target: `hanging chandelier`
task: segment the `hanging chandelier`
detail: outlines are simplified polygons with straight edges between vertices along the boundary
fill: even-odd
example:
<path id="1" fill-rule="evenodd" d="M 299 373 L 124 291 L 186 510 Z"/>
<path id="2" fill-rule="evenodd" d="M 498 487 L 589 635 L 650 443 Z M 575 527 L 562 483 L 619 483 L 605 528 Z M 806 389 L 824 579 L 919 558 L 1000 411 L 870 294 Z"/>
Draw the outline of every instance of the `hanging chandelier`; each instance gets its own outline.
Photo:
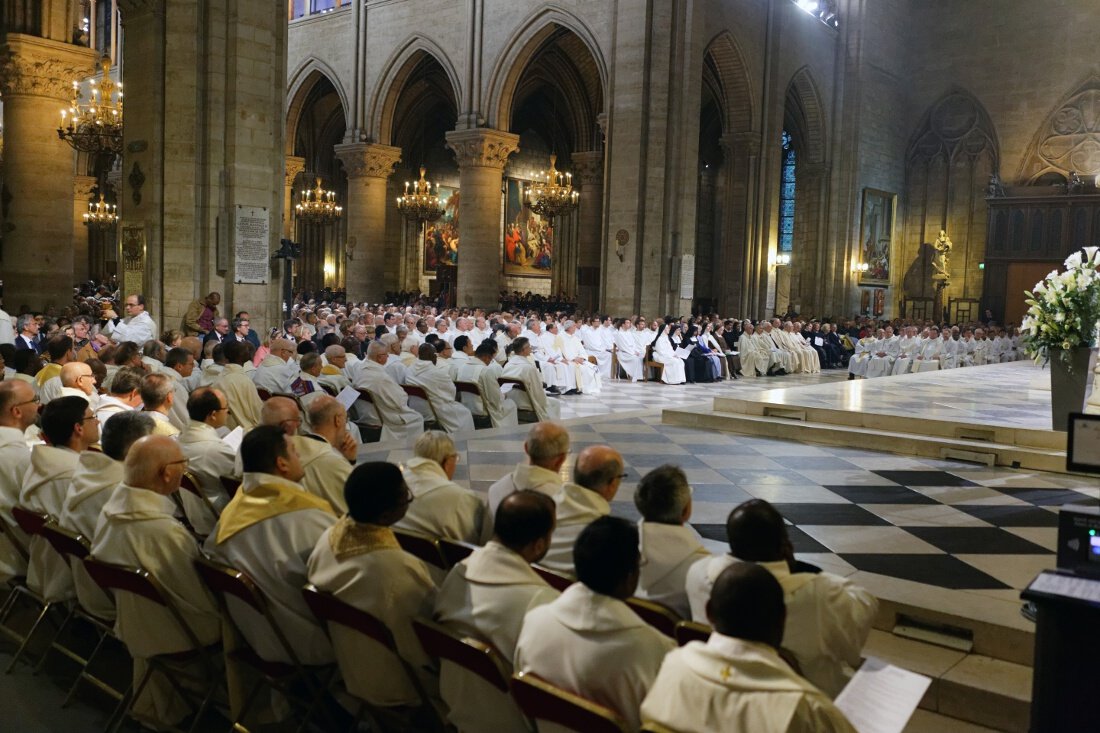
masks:
<path id="1" fill-rule="evenodd" d="M 93 227 L 102 231 L 111 229 L 115 226 L 119 218 L 117 212 L 117 206 L 106 203 L 102 192 L 99 196 L 98 202 L 90 201 L 88 205 L 88 211 L 83 214 L 83 221 L 85 225 L 91 228 Z"/>
<path id="2" fill-rule="evenodd" d="M 101 81 L 90 80 L 89 100 L 83 103 L 79 81 L 73 81 L 72 99 L 69 108 L 61 110 L 61 123 L 57 130 L 58 137 L 79 152 L 100 155 L 116 156 L 122 153 L 123 128 L 122 85 L 113 81 L 109 75 L 111 60 L 105 55 L 100 62 L 102 77 Z"/>
<path id="3" fill-rule="evenodd" d="M 548 172 L 541 172 L 535 176 L 535 182 L 527 186 L 525 192 L 525 202 L 532 211 L 540 216 L 550 218 L 569 213 L 578 204 L 579 194 L 572 189 L 571 174 L 559 172 L 556 168 L 556 155 L 550 154 L 550 168 Z"/>
<path id="4" fill-rule="evenodd" d="M 296 216 L 311 222 L 321 224 L 332 223 L 342 217 L 342 207 L 336 204 L 336 192 L 323 190 L 321 178 L 316 178 L 316 187 L 312 190 L 304 189 L 301 193 L 300 201 L 295 207 Z"/>
<path id="5" fill-rule="evenodd" d="M 445 210 L 445 202 L 438 196 L 439 186 L 426 180 L 426 169 L 422 166 L 419 170 L 420 176 L 419 180 L 411 183 L 405 182 L 405 194 L 397 198 L 397 207 L 400 213 L 409 221 L 430 222 L 438 220 L 443 214 Z"/>

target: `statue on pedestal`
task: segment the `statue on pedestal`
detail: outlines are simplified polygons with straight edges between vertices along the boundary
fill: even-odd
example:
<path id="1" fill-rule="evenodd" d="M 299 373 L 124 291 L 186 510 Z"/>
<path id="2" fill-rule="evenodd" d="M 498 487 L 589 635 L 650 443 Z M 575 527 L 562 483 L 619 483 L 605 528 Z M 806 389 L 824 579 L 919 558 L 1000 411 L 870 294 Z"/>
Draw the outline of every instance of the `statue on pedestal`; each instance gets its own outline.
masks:
<path id="1" fill-rule="evenodd" d="M 954 244 L 947 235 L 946 231 L 941 229 L 939 237 L 933 245 L 936 251 L 932 261 L 934 272 L 932 278 L 937 287 L 945 287 L 950 284 L 949 261 L 949 256 Z M 938 284 L 942 281 L 942 285 Z"/>

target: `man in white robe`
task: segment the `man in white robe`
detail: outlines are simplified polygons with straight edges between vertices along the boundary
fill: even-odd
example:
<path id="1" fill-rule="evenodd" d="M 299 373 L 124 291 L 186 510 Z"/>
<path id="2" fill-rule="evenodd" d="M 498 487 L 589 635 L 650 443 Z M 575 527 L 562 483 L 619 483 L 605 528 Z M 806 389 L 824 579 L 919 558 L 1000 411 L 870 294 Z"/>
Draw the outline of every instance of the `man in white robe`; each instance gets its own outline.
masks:
<path id="1" fill-rule="evenodd" d="M 336 517 L 329 503 L 305 491 L 296 483 L 304 475 L 296 450 L 280 428 L 261 425 L 244 436 L 240 449 L 244 480 L 237 493 L 223 511 L 217 525 L 205 543 L 205 550 L 215 559 L 244 572 L 256 583 L 267 599 L 270 611 L 299 660 L 306 665 L 330 664 L 335 658 L 327 635 L 304 601 L 300 590 L 308 582 L 307 561 L 323 532 L 335 523 Z M 261 615 L 230 597 L 227 605 L 235 624 L 255 652 L 264 660 L 288 663 L 290 659 L 278 639 Z"/>
<path id="2" fill-rule="evenodd" d="M 964 331 L 957 350 L 957 362 L 959 367 L 963 367 L 974 366 L 974 355 L 976 344 L 971 329 L 967 328 Z"/>
<path id="3" fill-rule="evenodd" d="M 943 343 L 941 357 L 941 369 L 952 369 L 958 366 L 959 347 L 960 343 L 958 327 L 953 327 L 950 331 L 945 327 L 943 334 Z"/>
<path id="4" fill-rule="evenodd" d="M 535 357 L 549 391 L 557 391 L 563 393 L 572 394 L 576 388 L 576 375 L 566 362 L 557 324 L 550 322 L 538 336 L 538 342 L 541 347 L 539 355 Z M 536 344 L 532 343 L 533 350 Z"/>
<path id="5" fill-rule="evenodd" d="M 270 394 L 290 392 L 292 383 L 299 372 L 298 366 L 295 359 L 296 351 L 294 345 L 287 339 L 276 339 L 272 341 L 270 354 L 260 363 L 252 376 L 255 387 L 266 391 Z M 230 355 L 227 345 L 227 357 L 231 363 L 236 363 Z"/>
<path id="6" fill-rule="evenodd" d="M 369 391 L 373 400 L 373 405 L 360 400 L 355 406 L 359 413 L 359 419 L 371 424 L 382 426 L 381 441 L 409 441 L 423 433 L 423 417 L 409 406 L 407 393 L 385 372 L 386 346 L 373 341 L 368 348 L 367 358 L 363 360 L 356 376 L 355 388 Z"/>
<path id="7" fill-rule="evenodd" d="M 725 568 L 740 561 L 757 563 L 771 573 L 782 585 L 788 620 L 782 646 L 791 652 L 798 662 L 803 676 L 832 698 L 846 685 L 850 669 L 859 665 L 861 652 L 871 628 L 878 606 L 875 597 L 846 578 L 829 573 L 792 573 L 793 551 L 782 516 L 768 502 L 758 499 L 746 502 L 732 510 L 727 521 L 727 531 L 731 552 L 694 565 L 688 574 L 687 589 L 693 620 L 706 621 L 706 606 L 716 580 Z"/>
<path id="8" fill-rule="evenodd" d="M 502 376 L 522 380 L 526 391 L 519 390 L 513 387 L 507 394 L 508 398 L 515 401 L 518 409 L 533 411 L 540 422 L 560 419 L 560 404 L 556 401 L 551 401 L 543 390 L 543 381 L 530 359 L 532 345 L 523 337 L 519 337 L 511 344 L 513 351 L 502 371 Z"/>
<path id="9" fill-rule="evenodd" d="M 552 422 L 540 422 L 532 426 L 525 439 L 524 450 L 529 460 L 518 464 L 514 470 L 491 485 L 488 491 L 488 507 L 490 516 L 494 515 L 501 501 L 507 496 L 519 490 L 530 489 L 546 495 L 558 501 L 562 488 L 561 468 L 569 452 L 569 435 L 565 426 Z"/>
<path id="10" fill-rule="evenodd" d="M 752 731 L 801 731 L 817 733 L 856 733 L 854 728 L 824 693 L 800 676 L 779 656 L 779 645 L 788 624 L 781 584 L 762 568 L 747 563 L 726 568 L 717 580 L 707 606 L 707 616 L 715 631 L 706 642 L 694 641 L 666 656 L 650 691 L 641 706 L 641 718 L 683 733 L 708 733 L 721 730 Z"/>
<path id="11" fill-rule="evenodd" d="M 493 538 L 452 569 L 445 578 L 436 596 L 434 613 L 435 619 L 458 635 L 486 641 L 502 655 L 510 674 L 516 646 L 525 614 L 530 610 L 550 602 L 560 596 L 529 566 L 544 557 L 554 530 L 554 503 L 549 497 L 532 491 L 519 491 L 505 498 L 498 507 Z M 440 695 L 449 707 L 449 721 L 460 730 L 527 731 L 527 722 L 507 693 L 489 685 L 479 677 L 444 660 L 440 670 Z"/>
<path id="12" fill-rule="evenodd" d="M 868 336 L 858 340 L 855 345 L 855 350 L 848 362 L 849 380 L 855 379 L 856 377 L 865 378 L 876 339 L 872 336 Z"/>
<path id="13" fill-rule="evenodd" d="M 303 435 L 288 434 L 290 441 L 295 445 L 304 473 L 300 483 L 305 490 L 327 501 L 338 514 L 343 514 L 347 508 L 344 502 L 344 484 L 351 471 L 357 454 L 358 446 L 348 430 L 349 421 L 345 408 L 334 398 L 326 394 L 320 396 L 309 405 L 307 412 L 308 431 Z M 280 403 L 284 401 L 297 413 L 297 407 L 288 398 L 276 397 L 265 403 L 265 414 L 271 402 Z M 288 424 L 282 419 L 278 423 L 286 430 Z"/>
<path id="14" fill-rule="evenodd" d="M 458 374 L 463 367 L 471 362 L 476 348 L 469 336 L 463 334 L 456 337 L 453 346 L 453 353 L 446 365 L 450 372 L 451 381 L 458 381 Z"/>
<path id="15" fill-rule="evenodd" d="M 94 414 L 100 424 L 100 430 L 109 417 L 120 412 L 139 409 L 142 403 L 140 393 L 140 387 L 144 372 L 140 369 L 129 367 L 124 367 L 117 370 L 111 382 L 109 393 L 100 396 L 94 408 Z"/>
<path id="16" fill-rule="evenodd" d="M 634 502 L 643 519 L 639 522 L 641 558 L 641 573 L 637 593 L 638 597 L 654 601 L 669 608 L 686 620 L 691 617 L 686 588 L 686 579 L 689 571 L 697 562 L 711 556 L 709 551 L 704 547 L 698 534 L 688 523 L 692 510 L 691 488 L 682 469 L 675 465 L 667 464 L 652 470 L 642 477 L 634 493 Z"/>
<path id="17" fill-rule="evenodd" d="M 113 310 L 109 310 L 103 315 L 108 319 L 101 331 L 100 341 L 108 344 L 107 336 L 116 343 L 131 342 L 142 346 L 146 341 L 156 339 L 157 331 L 155 323 L 145 309 L 145 300 L 143 295 L 133 294 L 126 297 L 123 305 L 126 316 L 124 320 L 120 320 Z"/>
<path id="18" fill-rule="evenodd" d="M 166 374 L 172 381 L 172 386 L 174 397 L 168 416 L 172 424 L 181 431 L 186 429 L 189 419 L 186 406 L 190 393 L 190 378 L 194 372 L 195 362 L 193 355 L 188 349 L 176 347 L 168 351 L 165 363 L 160 373 Z"/>
<path id="19" fill-rule="evenodd" d="M 940 362 L 943 354 L 943 342 L 936 327 L 930 327 L 928 337 L 922 344 L 921 351 L 912 364 L 912 373 L 940 370 L 941 366 Z"/>
<path id="20" fill-rule="evenodd" d="M 559 337 L 561 342 L 561 351 L 565 365 L 573 370 L 575 389 L 584 394 L 598 394 L 601 390 L 601 377 L 599 367 L 589 361 L 587 352 L 580 338 L 576 336 L 576 326 L 574 321 L 566 320 L 562 327 L 562 332 Z"/>
<path id="21" fill-rule="evenodd" d="M 263 403 L 258 393 L 256 385 L 244 370 L 244 364 L 248 358 L 248 346 L 240 342 L 231 342 L 224 345 L 224 351 L 228 362 L 219 376 L 212 385 L 224 394 L 229 405 L 229 418 L 226 425 L 231 429 L 240 426 L 246 433 L 260 423 L 260 415 Z"/>
<path id="22" fill-rule="evenodd" d="M 189 424 L 179 438 L 181 449 L 189 462 L 188 469 L 197 482 L 199 489 L 218 515 L 229 502 L 230 498 L 221 478 L 241 479 L 241 473 L 236 461 L 236 450 L 222 439 L 218 431 L 224 429 L 229 411 L 225 395 L 215 388 L 201 387 L 193 392 L 188 400 Z M 199 534 L 210 534 L 217 519 L 203 502 L 189 492 L 181 492 L 180 497 L 189 523 Z"/>
<path id="23" fill-rule="evenodd" d="M 431 409 L 438 421 L 448 433 L 474 430 L 473 418 L 470 410 L 456 400 L 456 389 L 447 365 L 437 364 L 437 353 L 435 347 L 425 343 L 420 347 L 418 360 L 408 372 L 406 384 L 422 387 L 427 394 Z"/>
<path id="24" fill-rule="evenodd" d="M 155 420 L 154 434 L 176 437 L 181 431 L 172 424 L 169 416 L 175 396 L 171 378 L 161 373 L 146 374 L 141 383 L 139 393 L 142 404 L 142 412 Z"/>
<path id="25" fill-rule="evenodd" d="M 614 344 L 612 332 L 610 327 L 611 319 L 606 317 L 604 325 L 600 323 L 599 319 L 593 317 L 590 324 L 585 326 L 583 332 L 579 332 L 580 339 L 586 351 L 597 359 L 597 364 L 601 377 L 605 379 L 611 379 L 612 375 L 611 371 L 612 355 L 611 350 Z"/>
<path id="26" fill-rule="evenodd" d="M 414 499 L 404 516 L 393 526 L 434 537 L 442 537 L 481 545 L 491 534 L 492 526 L 484 500 L 476 493 L 453 482 L 453 477 L 460 458 L 453 442 L 444 432 L 428 431 L 418 438 L 413 448 L 414 456 L 404 463 L 403 474 Z"/>
<path id="27" fill-rule="evenodd" d="M 741 365 L 741 373 L 743 377 L 752 378 L 766 375 L 768 370 L 768 357 L 758 351 L 756 342 L 753 337 L 754 327 L 751 322 L 745 321 L 742 327 L 743 329 L 738 339 L 737 351 Z"/>
<path id="28" fill-rule="evenodd" d="M 912 362 L 919 351 L 919 341 L 916 336 L 916 331 L 915 327 L 910 326 L 902 328 L 902 334 L 898 341 L 898 354 L 890 374 L 896 375 L 908 373 L 911 367 Z"/>
<path id="29" fill-rule="evenodd" d="M 430 615 L 436 589 L 423 562 L 400 548 L 391 526 L 402 517 L 412 500 L 398 467 L 389 463 L 376 462 L 359 465 L 349 476 L 344 489 L 348 513 L 323 532 L 308 559 L 308 580 L 320 590 L 331 593 L 346 603 L 373 615 L 391 631 L 399 654 L 418 674 L 429 690 L 436 685 L 431 672 L 432 660 L 426 655 L 413 630 L 412 622 L 415 617 Z M 377 706 L 419 705 L 421 696 L 398 658 L 385 648 L 364 635 L 337 623 L 328 627 L 345 687 L 353 695 Z"/>
<path id="30" fill-rule="evenodd" d="M 490 417 L 493 428 L 518 426 L 518 410 L 516 401 L 503 398 L 498 380 L 504 371 L 494 359 L 496 347 L 492 341 L 487 340 L 478 346 L 472 359 L 460 368 L 456 381 L 476 384 L 480 392 L 480 397 L 465 392 L 461 394 L 462 403 L 476 416 L 486 415 Z"/>
<path id="31" fill-rule="evenodd" d="M 973 365 L 980 366 L 991 363 L 989 355 L 990 343 L 986 338 L 986 333 L 983 329 L 979 328 L 975 330 L 974 338 L 973 357 Z"/>
<path id="32" fill-rule="evenodd" d="M 563 482 L 557 501 L 555 528 L 550 547 L 541 563 L 544 567 L 569 577 L 574 577 L 573 549 L 577 538 L 586 526 L 596 519 L 610 514 L 610 503 L 616 495 L 624 477 L 624 463 L 620 453 L 607 445 L 590 445 L 578 454 L 573 473 L 573 482 Z"/>
<path id="33" fill-rule="evenodd" d="M 95 376 L 90 366 L 82 362 L 71 362 L 63 365 L 59 379 L 61 387 L 57 396 L 83 396 L 95 410 L 98 405 L 100 395 L 96 390 Z"/>
<path id="34" fill-rule="evenodd" d="M 561 688 L 609 708 L 624 718 L 632 731 L 640 727 L 639 707 L 651 687 L 664 655 L 675 647 L 675 642 L 642 621 L 623 601 L 635 592 L 639 574 L 638 531 L 632 524 L 620 518 L 608 516 L 595 520 L 578 536 L 575 552 L 576 570 L 579 581 L 568 588 L 558 599 L 527 612 L 516 647 L 515 666 L 517 671 L 534 674 Z"/>
<path id="35" fill-rule="evenodd" d="M 633 335 L 633 331 L 629 320 L 622 319 L 614 331 L 613 340 L 618 365 L 633 382 L 642 381 L 644 377 L 643 364 L 645 349 L 640 347 Z"/>
<path id="36" fill-rule="evenodd" d="M 798 372 L 798 365 L 797 358 L 786 344 L 781 330 L 776 328 L 770 323 L 766 321 L 761 321 L 761 330 L 757 335 L 763 334 L 761 342 L 772 354 L 778 361 L 781 371 L 788 374 L 792 374 Z"/>
<path id="37" fill-rule="evenodd" d="M 326 386 L 337 394 L 352 383 L 349 377 L 358 367 L 359 360 L 349 355 L 343 346 L 337 345 L 329 345 L 324 352 L 324 364 L 317 379 L 321 384 Z"/>
<path id="38" fill-rule="evenodd" d="M 298 364 L 299 372 L 289 386 L 287 394 L 292 394 L 296 396 L 303 409 L 307 409 L 314 399 L 328 394 L 319 379 L 323 369 L 321 357 L 313 352 L 303 355 Z"/>
<path id="39" fill-rule="evenodd" d="M 9 537 L 12 533 L 25 551 L 28 540 L 11 518 L 11 508 L 18 504 L 24 476 L 31 457 L 31 452 L 26 439 L 26 430 L 34 425 L 38 415 L 39 403 L 32 387 L 27 382 L 19 380 L 2 380 L 0 384 L 0 521 L 5 523 L 4 532 L 0 537 L 0 582 L 4 582 L 11 578 L 25 575 L 27 571 L 26 560 Z"/>
<path id="40" fill-rule="evenodd" d="M 766 322 L 761 322 L 755 329 L 751 337 L 756 348 L 757 353 L 767 360 L 767 369 L 765 373 L 769 375 L 780 375 L 788 373 L 784 370 L 782 358 L 772 339 L 765 331 Z"/>
<path id="41" fill-rule="evenodd" d="M 899 351 L 897 340 L 893 335 L 892 327 L 888 326 L 884 329 L 878 329 L 875 341 L 871 348 L 871 355 L 865 374 L 866 378 L 873 378 L 890 375 Z"/>

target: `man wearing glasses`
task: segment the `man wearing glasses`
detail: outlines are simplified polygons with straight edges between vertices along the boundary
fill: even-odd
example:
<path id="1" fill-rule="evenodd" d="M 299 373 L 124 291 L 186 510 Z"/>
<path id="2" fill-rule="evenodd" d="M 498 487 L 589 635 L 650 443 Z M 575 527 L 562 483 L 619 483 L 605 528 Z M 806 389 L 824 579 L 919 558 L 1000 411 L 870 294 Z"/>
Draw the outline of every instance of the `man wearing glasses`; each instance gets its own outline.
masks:
<path id="1" fill-rule="evenodd" d="M 26 562 L 8 539 L 7 532 L 15 532 L 22 536 L 17 527 L 9 520 L 11 508 L 17 504 L 24 474 L 30 459 L 31 451 L 27 444 L 25 432 L 36 421 L 39 405 L 32 387 L 26 382 L 18 380 L 5 380 L 0 383 L 0 521 L 8 521 L 4 535 L 0 535 L 0 582 L 26 574 Z"/>
<path id="2" fill-rule="evenodd" d="M 129 341 L 141 345 L 147 341 L 156 339 L 157 333 L 156 325 L 145 309 L 145 300 L 142 294 L 131 294 L 124 299 L 125 318 L 120 320 L 117 314 L 112 310 L 106 311 L 103 316 L 107 319 L 102 332 L 118 343 Z"/>

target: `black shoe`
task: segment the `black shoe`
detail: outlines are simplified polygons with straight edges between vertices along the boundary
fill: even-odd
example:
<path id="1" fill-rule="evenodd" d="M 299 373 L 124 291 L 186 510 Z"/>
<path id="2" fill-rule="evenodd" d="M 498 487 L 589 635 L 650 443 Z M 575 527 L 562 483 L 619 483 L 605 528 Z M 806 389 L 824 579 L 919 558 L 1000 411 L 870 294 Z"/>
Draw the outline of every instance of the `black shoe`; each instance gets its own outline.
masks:
<path id="1" fill-rule="evenodd" d="M 559 389 L 555 384 L 550 386 L 545 390 L 549 393 L 557 395 L 561 393 Z"/>
<path id="2" fill-rule="evenodd" d="M 562 394 L 566 396 L 580 394 L 580 390 L 575 388 L 567 391 Z"/>
<path id="3" fill-rule="evenodd" d="M 856 377 L 857 376 L 852 373 L 849 373 L 848 380 L 854 380 Z"/>

